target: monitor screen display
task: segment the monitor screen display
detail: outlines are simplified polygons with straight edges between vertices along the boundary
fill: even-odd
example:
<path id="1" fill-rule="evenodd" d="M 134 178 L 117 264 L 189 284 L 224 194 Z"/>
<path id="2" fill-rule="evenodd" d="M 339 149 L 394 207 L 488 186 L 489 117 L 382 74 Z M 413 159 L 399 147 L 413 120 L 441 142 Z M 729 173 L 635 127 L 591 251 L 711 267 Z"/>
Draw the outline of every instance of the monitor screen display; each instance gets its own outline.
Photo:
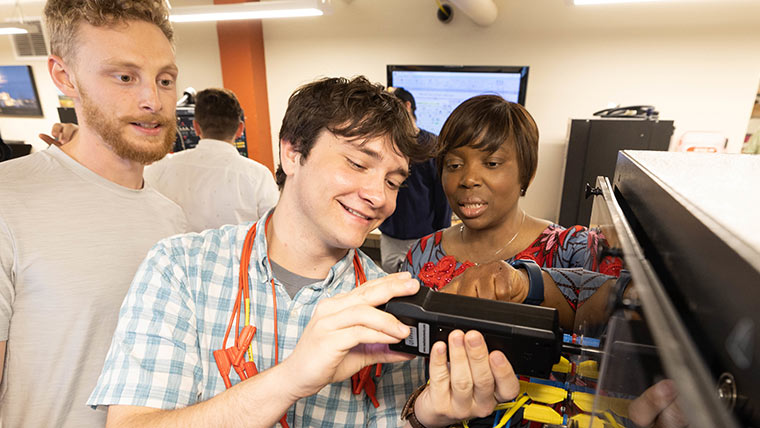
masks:
<path id="1" fill-rule="evenodd" d="M 501 95 L 506 100 L 524 105 L 529 66 L 433 66 L 387 65 L 388 86 L 403 87 L 415 97 L 417 123 L 418 127 L 439 135 L 442 126 L 448 116 L 461 102 L 476 95 L 489 94 Z"/>
<path id="2" fill-rule="evenodd" d="M 19 116 L 42 117 L 43 115 L 31 67 L 26 65 L 9 65 L 7 66 L 0 66 L 0 115 L 15 116 Z"/>

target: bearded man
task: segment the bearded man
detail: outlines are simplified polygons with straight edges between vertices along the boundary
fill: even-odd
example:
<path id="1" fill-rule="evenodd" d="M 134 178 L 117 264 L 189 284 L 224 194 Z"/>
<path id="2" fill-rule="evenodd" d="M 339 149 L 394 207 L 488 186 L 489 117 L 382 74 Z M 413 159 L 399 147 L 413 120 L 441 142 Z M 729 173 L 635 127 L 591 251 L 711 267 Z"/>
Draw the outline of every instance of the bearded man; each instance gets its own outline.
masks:
<path id="1" fill-rule="evenodd" d="M 175 108 L 177 71 L 167 10 L 161 0 L 107 2 L 91 0 L 48 0 L 45 13 L 52 46 L 47 68 L 56 86 L 74 101 L 80 128 L 74 140 L 62 147 L 55 147 L 0 165 L 0 354 L 0 426 L 12 426 L 104 427 L 106 413 L 88 409 L 86 401 L 95 384 L 111 340 L 122 301 L 141 260 L 158 240 L 187 230 L 187 222 L 181 208 L 143 183 L 143 166 L 162 158 L 169 151 L 176 134 Z"/>

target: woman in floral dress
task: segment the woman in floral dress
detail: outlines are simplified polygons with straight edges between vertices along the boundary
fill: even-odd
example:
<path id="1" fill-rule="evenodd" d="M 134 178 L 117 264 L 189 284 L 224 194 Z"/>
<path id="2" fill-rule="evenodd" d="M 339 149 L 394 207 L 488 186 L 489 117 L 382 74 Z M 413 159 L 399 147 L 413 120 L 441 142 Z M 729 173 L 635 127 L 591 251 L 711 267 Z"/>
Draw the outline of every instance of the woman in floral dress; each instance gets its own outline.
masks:
<path id="1" fill-rule="evenodd" d="M 401 269 L 411 272 L 423 285 L 439 290 L 471 266 L 497 261 L 533 260 L 549 274 L 573 311 L 589 298 L 609 277 L 589 274 L 593 272 L 618 277 L 621 265 L 620 259 L 609 257 L 599 259 L 597 249 L 603 237 L 598 231 L 581 226 L 563 227 L 546 220 L 528 215 L 520 206 L 520 198 L 525 194 L 536 172 L 538 149 L 538 130 L 534 120 L 522 106 L 494 95 L 481 95 L 467 100 L 454 110 L 443 126 L 439 139 L 440 148 L 437 161 L 443 187 L 453 211 L 462 222 L 422 238 L 412 246 Z M 598 280 L 588 281 L 596 276 Z"/>

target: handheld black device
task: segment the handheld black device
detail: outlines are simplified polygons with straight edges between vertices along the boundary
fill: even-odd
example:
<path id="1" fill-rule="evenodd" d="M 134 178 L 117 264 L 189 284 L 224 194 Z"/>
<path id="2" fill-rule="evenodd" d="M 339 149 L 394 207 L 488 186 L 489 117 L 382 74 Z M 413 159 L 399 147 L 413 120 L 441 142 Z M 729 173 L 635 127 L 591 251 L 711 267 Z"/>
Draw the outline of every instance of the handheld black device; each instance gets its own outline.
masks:
<path id="1" fill-rule="evenodd" d="M 440 341 L 446 342 L 450 332 L 457 329 L 464 331 L 476 330 L 483 334 L 489 350 L 500 350 L 506 355 L 516 374 L 535 377 L 548 378 L 553 365 L 559 362 L 563 336 L 559 326 L 557 309 L 462 296 L 433 291 L 423 286 L 415 295 L 391 299 L 381 309 L 392 314 L 411 329 L 411 334 L 403 341 L 390 345 L 391 350 L 424 356 L 428 356 L 433 343 Z"/>

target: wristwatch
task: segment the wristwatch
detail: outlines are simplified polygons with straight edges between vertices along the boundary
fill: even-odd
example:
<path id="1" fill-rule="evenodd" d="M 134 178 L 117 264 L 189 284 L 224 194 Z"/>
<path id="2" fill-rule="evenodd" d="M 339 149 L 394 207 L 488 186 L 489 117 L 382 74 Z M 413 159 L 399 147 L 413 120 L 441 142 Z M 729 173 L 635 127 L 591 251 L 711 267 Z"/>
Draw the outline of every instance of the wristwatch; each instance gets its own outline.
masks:
<path id="1" fill-rule="evenodd" d="M 413 428 L 427 428 L 416 417 L 414 409 L 414 405 L 417 398 L 423 391 L 428 384 L 424 384 L 419 387 L 412 393 L 404 406 L 401 414 L 401 418 L 408 421 Z"/>
<path id="2" fill-rule="evenodd" d="M 529 289 L 527 297 L 523 303 L 533 305 L 540 305 L 544 300 L 544 288 L 543 271 L 534 260 L 516 260 L 511 263 L 512 267 L 518 269 L 523 268 L 527 272 L 529 281 Z"/>

